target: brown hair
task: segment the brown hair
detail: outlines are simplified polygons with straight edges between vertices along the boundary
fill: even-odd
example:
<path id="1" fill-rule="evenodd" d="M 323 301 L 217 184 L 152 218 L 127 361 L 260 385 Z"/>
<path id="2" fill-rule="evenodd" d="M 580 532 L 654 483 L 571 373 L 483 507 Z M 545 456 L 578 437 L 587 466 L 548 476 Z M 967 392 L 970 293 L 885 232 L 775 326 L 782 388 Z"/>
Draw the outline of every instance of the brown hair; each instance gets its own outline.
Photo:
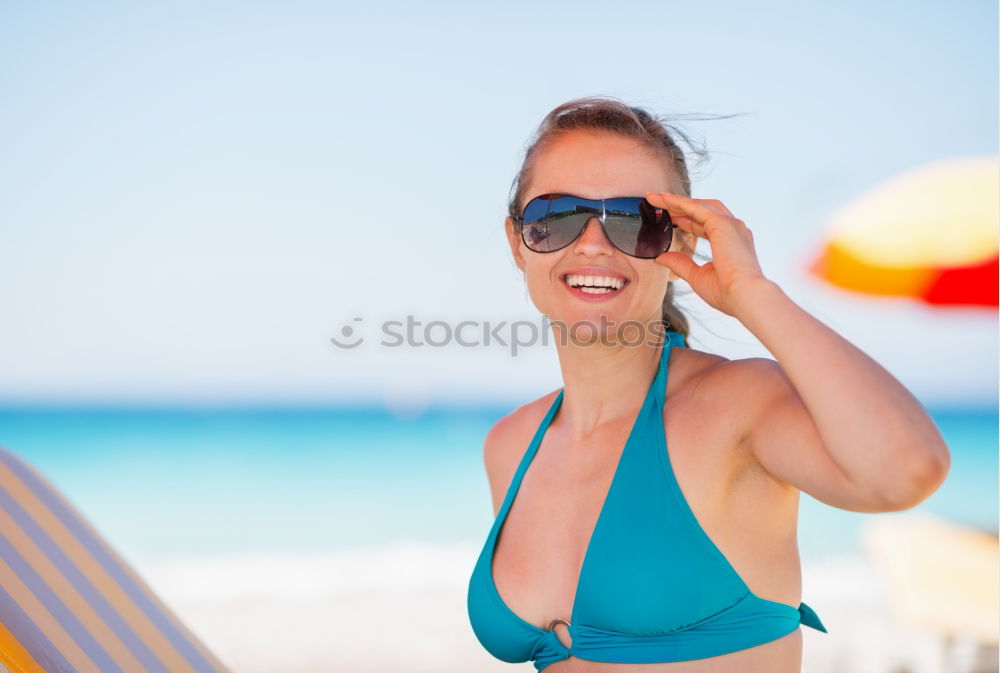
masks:
<path id="1" fill-rule="evenodd" d="M 674 126 L 666 123 L 667 117 L 651 114 L 642 108 L 630 106 L 616 98 L 608 96 L 588 96 L 566 102 L 549 111 L 527 143 L 521 168 L 513 180 L 508 206 L 508 214 L 516 219 L 520 214 L 525 187 L 531 182 L 535 156 L 552 140 L 570 131 L 580 129 L 612 132 L 637 140 L 666 159 L 680 182 L 678 186 L 682 195 L 691 197 L 691 184 L 686 158 L 674 139 L 674 134 L 683 139 L 699 158 L 699 164 L 707 159 L 708 155 L 702 148 L 695 147 L 688 136 Z M 662 303 L 662 319 L 665 329 L 683 334 L 687 340 L 690 330 L 688 320 L 675 304 L 674 281 L 669 281 Z M 680 237 L 683 252 L 696 254 L 687 234 Z"/>

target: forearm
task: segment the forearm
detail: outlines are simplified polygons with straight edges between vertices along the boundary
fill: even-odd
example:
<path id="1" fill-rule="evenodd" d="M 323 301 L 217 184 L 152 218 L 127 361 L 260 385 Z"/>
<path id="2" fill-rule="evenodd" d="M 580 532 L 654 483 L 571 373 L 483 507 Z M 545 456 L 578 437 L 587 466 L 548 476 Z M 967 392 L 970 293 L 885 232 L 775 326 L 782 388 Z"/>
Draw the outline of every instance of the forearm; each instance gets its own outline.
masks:
<path id="1" fill-rule="evenodd" d="M 938 486 L 947 470 L 950 460 L 947 447 L 933 421 L 918 400 L 896 379 L 866 354 L 796 304 L 773 282 L 763 279 L 742 290 L 735 315 L 773 355 L 789 378 L 812 418 L 830 456 L 854 483 L 896 495 L 900 501 L 919 500 Z"/>

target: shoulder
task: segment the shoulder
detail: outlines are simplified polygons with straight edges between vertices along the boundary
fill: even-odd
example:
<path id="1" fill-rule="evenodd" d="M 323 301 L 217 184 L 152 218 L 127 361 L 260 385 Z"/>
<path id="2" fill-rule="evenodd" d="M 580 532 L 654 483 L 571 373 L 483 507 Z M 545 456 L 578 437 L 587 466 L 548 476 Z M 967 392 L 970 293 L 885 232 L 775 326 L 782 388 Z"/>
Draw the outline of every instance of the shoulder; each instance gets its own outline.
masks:
<path id="1" fill-rule="evenodd" d="M 671 355 L 671 365 L 673 369 L 675 359 L 679 361 L 676 374 L 671 369 L 671 377 L 677 376 L 685 394 L 724 403 L 728 402 L 737 403 L 740 408 L 746 409 L 761 401 L 765 401 L 790 389 L 790 382 L 779 364 L 773 359 L 758 357 L 731 359 L 715 354 L 684 347 Z"/>
<path id="2" fill-rule="evenodd" d="M 711 393 L 709 384 L 718 379 L 713 373 L 721 366 L 731 361 L 723 356 L 699 350 L 686 346 L 682 348 L 674 348 L 670 354 L 667 397 L 673 394 L 689 398 L 699 397 Z"/>
<path id="3" fill-rule="evenodd" d="M 754 467 L 755 460 L 749 453 L 747 438 L 765 409 L 795 391 L 779 363 L 772 359 L 761 357 L 730 359 L 718 355 L 686 348 L 677 351 L 686 353 L 685 357 L 677 359 L 684 365 L 678 367 L 677 394 L 692 405 L 689 409 L 693 416 L 710 418 L 731 455 L 735 466 Z"/>
<path id="4" fill-rule="evenodd" d="M 483 447 L 483 460 L 492 495 L 494 515 L 498 512 L 504 496 L 517 468 L 542 420 L 558 394 L 558 389 L 531 402 L 524 404 L 498 420 L 487 433 Z"/>

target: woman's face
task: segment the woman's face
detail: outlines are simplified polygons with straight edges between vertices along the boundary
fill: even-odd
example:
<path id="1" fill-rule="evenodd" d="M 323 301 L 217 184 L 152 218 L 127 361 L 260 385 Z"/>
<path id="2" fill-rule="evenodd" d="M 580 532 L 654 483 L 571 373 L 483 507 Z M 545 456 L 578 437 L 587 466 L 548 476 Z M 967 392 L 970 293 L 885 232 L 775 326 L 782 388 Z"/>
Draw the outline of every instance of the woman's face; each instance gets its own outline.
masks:
<path id="1" fill-rule="evenodd" d="M 537 253 L 526 247 L 511 218 L 506 217 L 505 228 L 516 264 L 524 272 L 529 294 L 536 307 L 552 321 L 572 325 L 594 325 L 601 336 L 609 342 L 617 342 L 617 326 L 626 321 L 637 321 L 646 328 L 661 318 L 662 302 L 668 281 L 676 278 L 667 268 L 649 259 L 639 259 L 622 253 L 607 240 L 596 217 L 590 219 L 579 237 L 569 245 L 552 253 Z M 679 192 L 679 181 L 664 159 L 651 153 L 636 140 L 608 132 L 576 130 L 556 138 L 535 156 L 532 179 L 526 187 L 520 209 L 536 196 L 548 193 L 564 193 L 590 199 L 626 196 L 644 196 L 648 192 Z M 611 276 L 624 282 L 620 290 L 602 294 L 572 287 L 570 282 L 581 280 L 574 276 Z M 676 228 L 672 250 L 680 249 L 680 237 Z M 636 335 L 633 329 L 620 336 L 635 341 Z M 580 338 L 593 338 L 594 332 L 582 331 Z"/>

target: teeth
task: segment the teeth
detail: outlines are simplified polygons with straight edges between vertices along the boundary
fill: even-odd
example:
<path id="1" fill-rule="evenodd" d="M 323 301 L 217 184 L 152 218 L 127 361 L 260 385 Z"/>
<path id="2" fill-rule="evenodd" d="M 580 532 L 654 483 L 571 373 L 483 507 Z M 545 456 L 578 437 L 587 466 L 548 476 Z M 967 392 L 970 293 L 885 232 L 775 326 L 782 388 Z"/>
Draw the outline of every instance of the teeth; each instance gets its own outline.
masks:
<path id="1" fill-rule="evenodd" d="M 624 284 L 624 279 L 610 276 L 603 276 L 572 274 L 568 274 L 565 279 L 570 286 L 583 289 L 585 291 L 591 289 L 604 288 L 604 291 L 589 293 L 605 293 L 608 291 L 620 289 Z"/>

